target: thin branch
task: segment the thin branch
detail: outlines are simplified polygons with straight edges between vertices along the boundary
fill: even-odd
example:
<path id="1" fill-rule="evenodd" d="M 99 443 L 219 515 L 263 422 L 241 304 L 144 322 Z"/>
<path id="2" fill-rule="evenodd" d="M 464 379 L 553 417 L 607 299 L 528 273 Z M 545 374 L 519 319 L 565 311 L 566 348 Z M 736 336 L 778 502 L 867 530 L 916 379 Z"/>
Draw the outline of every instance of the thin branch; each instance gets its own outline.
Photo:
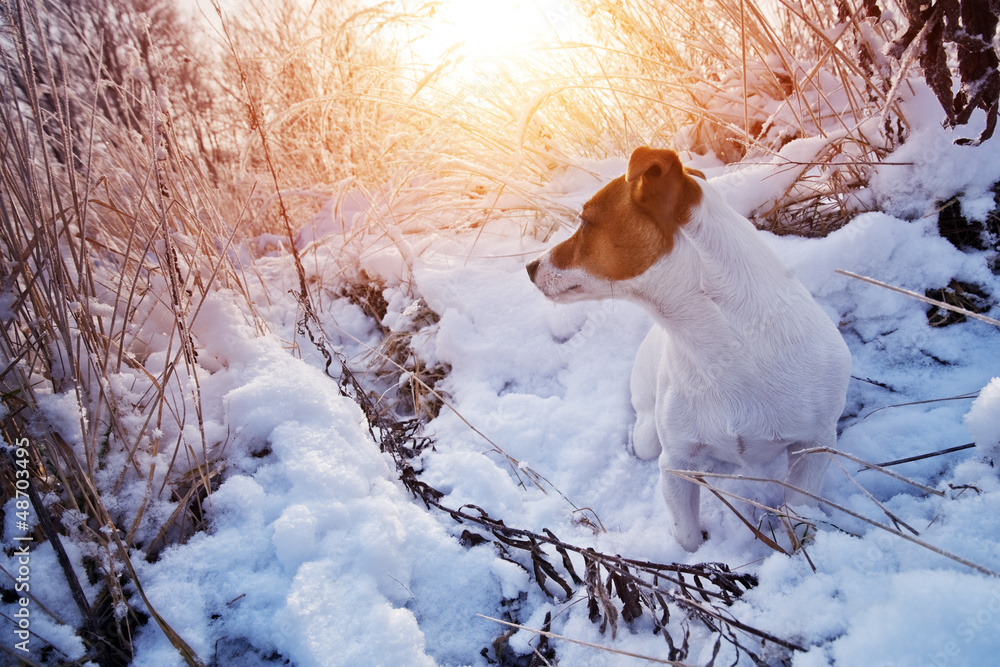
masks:
<path id="1" fill-rule="evenodd" d="M 992 577 L 1000 578 L 1000 573 L 994 571 L 912 536 L 892 527 L 869 518 L 861 514 L 818 495 L 791 485 L 784 481 L 768 478 L 761 478 L 686 470 L 664 469 L 663 471 L 677 476 L 687 481 L 709 488 L 714 488 L 701 478 L 706 477 L 775 484 L 816 501 L 870 525 L 925 548 L 944 557 L 959 563 L 982 574 Z M 736 494 L 717 489 L 718 492 L 745 502 L 747 500 Z M 781 513 L 772 508 L 767 508 L 779 516 Z"/>
<path id="2" fill-rule="evenodd" d="M 897 292 L 923 302 L 973 318 L 986 322 L 995 326 L 1000 327 L 1000 321 L 978 313 L 934 299 L 925 296 L 915 292 L 845 270 L 835 269 L 836 273 Z"/>
<path id="3" fill-rule="evenodd" d="M 524 630 L 547 638 L 565 641 L 586 647 L 614 654 L 621 655 L 651 662 L 679 667 L 692 667 L 690 664 L 643 655 L 611 648 L 591 643 L 546 631 L 532 628 L 481 614 L 477 614 L 478 617 L 520 630 Z"/>
<path id="4" fill-rule="evenodd" d="M 879 467 L 887 467 L 926 459 L 973 448 L 976 446 L 976 443 L 968 443 L 968 444 L 952 447 L 934 452 L 876 464 Z"/>

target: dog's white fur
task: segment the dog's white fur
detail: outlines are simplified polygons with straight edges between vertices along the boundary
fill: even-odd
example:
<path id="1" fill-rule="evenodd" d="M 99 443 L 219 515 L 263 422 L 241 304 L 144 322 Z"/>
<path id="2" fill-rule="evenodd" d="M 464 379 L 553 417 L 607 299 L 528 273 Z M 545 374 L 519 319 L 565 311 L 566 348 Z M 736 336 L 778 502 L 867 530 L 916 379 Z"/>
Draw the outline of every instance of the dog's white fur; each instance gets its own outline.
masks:
<path id="1" fill-rule="evenodd" d="M 788 455 L 788 485 L 814 493 L 821 487 L 827 456 L 797 454 L 804 449 L 835 445 L 837 421 L 843 410 L 851 363 L 849 351 L 834 325 L 795 276 L 766 245 L 750 222 L 733 210 L 697 172 L 684 169 L 685 188 L 695 183 L 701 194 L 673 232 L 672 247 L 638 275 L 620 281 L 592 274 L 585 265 L 555 266 L 553 249 L 528 266 L 533 281 L 544 294 L 559 302 L 616 297 L 639 302 L 654 316 L 656 322 L 637 352 L 631 379 L 632 400 L 637 416 L 633 432 L 633 452 L 644 460 L 659 456 L 662 493 L 672 516 L 674 536 L 685 549 L 695 551 L 704 539 L 699 519 L 699 486 L 667 472 L 671 470 L 706 470 L 712 459 L 742 466 L 754 466 Z M 656 208 L 636 194 L 641 174 L 633 176 L 630 164 L 630 188 L 642 211 Z M 659 151 L 653 158 L 676 159 L 670 151 Z M 664 162 L 653 175 L 670 168 Z M 790 502 L 805 500 L 795 493 Z"/>

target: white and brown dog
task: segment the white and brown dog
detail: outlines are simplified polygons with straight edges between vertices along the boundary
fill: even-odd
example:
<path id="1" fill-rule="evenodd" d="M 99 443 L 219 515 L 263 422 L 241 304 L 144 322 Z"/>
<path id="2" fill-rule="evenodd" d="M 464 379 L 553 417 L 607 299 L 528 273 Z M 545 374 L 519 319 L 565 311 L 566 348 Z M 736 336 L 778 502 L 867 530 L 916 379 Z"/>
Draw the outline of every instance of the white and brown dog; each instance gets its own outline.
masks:
<path id="1" fill-rule="evenodd" d="M 704 539 L 699 519 L 699 486 L 667 471 L 674 470 L 706 471 L 714 460 L 738 466 L 755 466 L 787 456 L 789 485 L 813 493 L 820 489 L 828 457 L 800 454 L 803 449 L 835 445 L 837 421 L 843 411 L 851 363 L 850 352 L 836 328 L 799 281 L 764 242 L 750 222 L 733 210 L 696 170 L 684 168 L 675 152 L 641 147 L 633 152 L 625 176 L 612 181 L 584 205 L 578 231 L 527 266 L 529 277 L 546 296 L 559 303 L 616 297 L 635 301 L 650 311 L 656 322 L 638 350 L 631 378 L 632 402 L 638 417 L 633 431 L 633 451 L 643 460 L 659 456 L 662 492 L 671 513 L 675 538 L 686 550 L 695 551 Z M 805 500 L 793 493 L 792 503 Z"/>

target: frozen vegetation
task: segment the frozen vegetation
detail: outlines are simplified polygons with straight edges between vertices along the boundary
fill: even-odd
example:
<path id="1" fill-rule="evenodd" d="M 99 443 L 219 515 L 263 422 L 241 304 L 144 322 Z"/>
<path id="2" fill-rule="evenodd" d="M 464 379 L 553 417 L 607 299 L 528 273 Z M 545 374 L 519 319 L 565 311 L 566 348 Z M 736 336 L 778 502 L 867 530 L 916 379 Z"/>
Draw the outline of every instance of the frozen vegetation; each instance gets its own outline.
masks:
<path id="1" fill-rule="evenodd" d="M 31 664 L 238 665 L 559 665 L 710 664 L 936 666 L 994 664 L 1000 651 L 1000 360 L 998 230 L 1000 138 L 988 138 L 988 112 L 944 128 L 940 90 L 919 74 L 934 63 L 905 52 L 909 68 L 869 98 L 892 109 L 859 114 L 843 81 L 819 65 L 799 97 L 772 95 L 762 57 L 748 79 L 719 77 L 692 87 L 708 112 L 665 137 L 644 126 L 594 141 L 602 150 L 572 150 L 573 131 L 534 134 L 554 88 L 526 89 L 507 125 L 517 140 L 429 158 L 422 173 L 378 172 L 381 185 L 343 175 L 329 188 L 294 170 L 305 144 L 291 145 L 289 117 L 247 128 L 241 187 L 253 180 L 266 194 L 216 195 L 168 171 L 166 154 L 116 160 L 112 143 L 98 142 L 89 158 L 107 170 L 70 195 L 1 195 L 5 228 L 0 300 L 3 438 L 8 445 L 0 579 L 3 655 Z M 625 170 L 629 144 L 671 143 L 748 217 L 839 328 L 853 355 L 853 372 L 836 449 L 818 507 L 772 508 L 773 484 L 710 477 L 720 496 L 702 493 L 707 542 L 690 554 L 672 540 L 655 462 L 641 462 L 627 451 L 633 417 L 628 388 L 632 359 L 652 321 L 639 307 L 617 300 L 556 306 L 536 290 L 523 268 L 529 260 L 574 231 L 574 214 L 599 187 Z M 40 105 L 26 85 L 21 97 L 6 97 L 5 150 L 35 151 L 51 130 L 16 129 L 16 105 Z M 58 183 L 72 167 L 52 159 L 37 171 L 25 157 L 23 183 Z M 170 103 L 162 90 L 149 99 L 148 131 L 163 139 Z M 842 271 L 975 311 L 963 316 Z M 448 133 L 430 124 L 379 141 L 413 144 L 421 130 L 440 143 Z M 726 156 L 756 116 L 758 151 Z M 97 621 L 117 627 L 118 649 L 99 649 Z M 357 111 L 374 123 L 393 121 L 360 96 Z M 876 20 L 856 13 L 853 24 L 874 44 Z M 55 229 L 41 250 L 30 242 L 45 224 Z M 35 227 L 31 196 L 51 207 Z M 36 503 L 28 499 L 18 470 L 30 471 Z M 51 210 L 83 211 L 91 200 L 91 218 L 53 215 Z M 804 119 L 807 107 L 841 113 Z M 744 106 L 743 84 L 753 88 L 753 105 Z"/>

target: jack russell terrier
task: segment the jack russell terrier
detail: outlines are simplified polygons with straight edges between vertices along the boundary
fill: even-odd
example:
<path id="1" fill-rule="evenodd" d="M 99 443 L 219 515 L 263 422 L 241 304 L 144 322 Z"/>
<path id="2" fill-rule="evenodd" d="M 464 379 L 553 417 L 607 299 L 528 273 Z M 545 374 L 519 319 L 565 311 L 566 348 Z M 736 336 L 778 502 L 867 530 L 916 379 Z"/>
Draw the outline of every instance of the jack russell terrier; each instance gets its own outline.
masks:
<path id="1" fill-rule="evenodd" d="M 644 460 L 659 456 L 662 494 L 670 511 L 675 539 L 688 551 L 695 551 L 705 538 L 699 520 L 699 486 L 668 472 L 672 470 L 707 471 L 714 461 L 751 467 L 787 457 L 788 485 L 811 493 L 820 491 L 828 457 L 800 453 L 813 447 L 835 446 L 837 422 L 844 408 L 851 363 L 850 352 L 835 326 L 803 286 L 760 237 L 751 223 L 731 208 L 697 170 L 684 168 L 675 152 L 641 147 L 633 152 L 625 175 L 609 183 L 584 205 L 577 232 L 526 266 L 531 280 L 548 298 L 560 303 L 619 297 L 642 304 L 656 322 L 639 348 L 631 376 L 632 401 L 637 417 L 632 436 L 634 454 Z M 790 501 L 807 502 L 805 495 L 792 493 Z"/>

